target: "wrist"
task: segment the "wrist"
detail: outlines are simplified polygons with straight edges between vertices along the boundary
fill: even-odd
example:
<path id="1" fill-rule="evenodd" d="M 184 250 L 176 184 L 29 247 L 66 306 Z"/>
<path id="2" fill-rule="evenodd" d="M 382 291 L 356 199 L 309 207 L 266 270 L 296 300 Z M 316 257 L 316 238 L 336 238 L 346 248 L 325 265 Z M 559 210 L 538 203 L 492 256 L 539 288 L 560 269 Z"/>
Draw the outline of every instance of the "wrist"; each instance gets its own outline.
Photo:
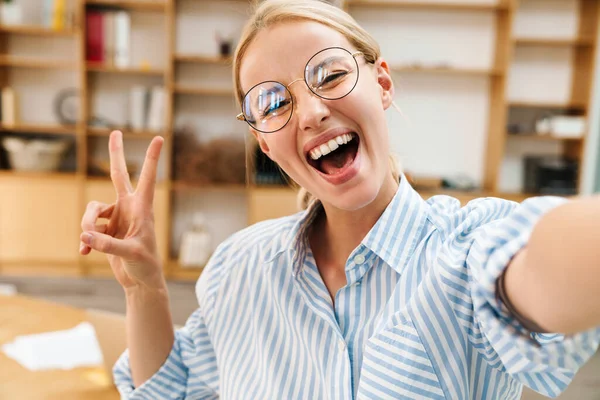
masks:
<path id="1" fill-rule="evenodd" d="M 142 300 L 145 303 L 149 301 L 158 301 L 168 299 L 168 288 L 163 276 L 163 279 L 158 279 L 150 283 L 142 282 L 134 283 L 136 284 L 124 288 L 125 295 L 129 303 L 132 300 L 135 304 L 136 299 Z"/>

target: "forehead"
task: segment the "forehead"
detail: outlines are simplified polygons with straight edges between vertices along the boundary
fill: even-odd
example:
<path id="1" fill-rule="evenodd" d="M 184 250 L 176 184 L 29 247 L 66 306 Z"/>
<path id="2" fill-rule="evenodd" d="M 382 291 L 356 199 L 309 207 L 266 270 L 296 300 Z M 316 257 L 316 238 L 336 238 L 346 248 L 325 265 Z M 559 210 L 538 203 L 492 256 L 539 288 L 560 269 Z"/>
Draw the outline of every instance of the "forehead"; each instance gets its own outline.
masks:
<path id="1" fill-rule="evenodd" d="M 302 77 L 304 68 L 308 60 L 319 51 L 329 47 L 342 47 L 352 52 L 354 51 L 348 40 L 339 32 L 322 24 L 311 21 L 295 21 L 277 24 L 267 29 L 260 31 L 249 46 L 240 66 L 240 82 L 244 91 L 261 82 L 275 80 L 288 85 L 292 80 Z"/>

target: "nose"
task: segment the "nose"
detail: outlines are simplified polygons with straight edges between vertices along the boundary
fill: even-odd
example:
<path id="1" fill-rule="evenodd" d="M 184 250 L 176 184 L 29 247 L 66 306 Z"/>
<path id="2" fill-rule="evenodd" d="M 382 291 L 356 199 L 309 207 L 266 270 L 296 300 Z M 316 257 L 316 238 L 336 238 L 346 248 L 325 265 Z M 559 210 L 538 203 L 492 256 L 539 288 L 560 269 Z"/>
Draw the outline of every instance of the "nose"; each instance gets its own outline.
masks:
<path id="1" fill-rule="evenodd" d="M 305 86 L 301 88 L 299 84 L 296 91 L 295 100 L 296 108 L 295 112 L 298 119 L 299 128 L 304 131 L 318 129 L 323 122 L 330 116 L 330 110 L 325 101 L 325 100 L 314 94 L 309 88 Z"/>

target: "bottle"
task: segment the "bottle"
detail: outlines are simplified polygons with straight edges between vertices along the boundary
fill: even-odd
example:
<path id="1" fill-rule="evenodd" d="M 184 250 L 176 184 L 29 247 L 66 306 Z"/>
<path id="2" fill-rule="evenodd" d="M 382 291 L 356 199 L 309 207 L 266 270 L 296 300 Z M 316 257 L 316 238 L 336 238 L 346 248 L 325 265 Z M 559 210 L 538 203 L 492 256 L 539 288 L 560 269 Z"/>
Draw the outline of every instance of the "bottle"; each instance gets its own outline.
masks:
<path id="1" fill-rule="evenodd" d="M 204 214 L 201 212 L 197 212 L 193 215 L 192 224 L 192 229 L 183 233 L 179 256 L 179 263 L 182 268 L 199 268 L 204 267 L 210 256 L 211 252 L 211 238 L 205 227 L 206 220 Z"/>

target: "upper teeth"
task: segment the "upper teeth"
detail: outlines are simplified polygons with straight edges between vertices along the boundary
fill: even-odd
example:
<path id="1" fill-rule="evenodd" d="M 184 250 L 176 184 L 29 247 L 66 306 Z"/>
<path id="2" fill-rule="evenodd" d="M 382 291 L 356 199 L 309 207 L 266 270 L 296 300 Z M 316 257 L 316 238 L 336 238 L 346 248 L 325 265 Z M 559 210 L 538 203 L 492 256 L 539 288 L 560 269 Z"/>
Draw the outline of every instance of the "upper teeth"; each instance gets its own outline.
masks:
<path id="1" fill-rule="evenodd" d="M 309 152 L 310 156 L 313 160 L 317 160 L 321 157 L 328 154 L 337 149 L 340 145 L 345 144 L 352 140 L 353 138 L 351 134 L 346 133 L 338 136 L 330 140 L 326 143 L 321 144 L 321 145 L 316 147 Z"/>

